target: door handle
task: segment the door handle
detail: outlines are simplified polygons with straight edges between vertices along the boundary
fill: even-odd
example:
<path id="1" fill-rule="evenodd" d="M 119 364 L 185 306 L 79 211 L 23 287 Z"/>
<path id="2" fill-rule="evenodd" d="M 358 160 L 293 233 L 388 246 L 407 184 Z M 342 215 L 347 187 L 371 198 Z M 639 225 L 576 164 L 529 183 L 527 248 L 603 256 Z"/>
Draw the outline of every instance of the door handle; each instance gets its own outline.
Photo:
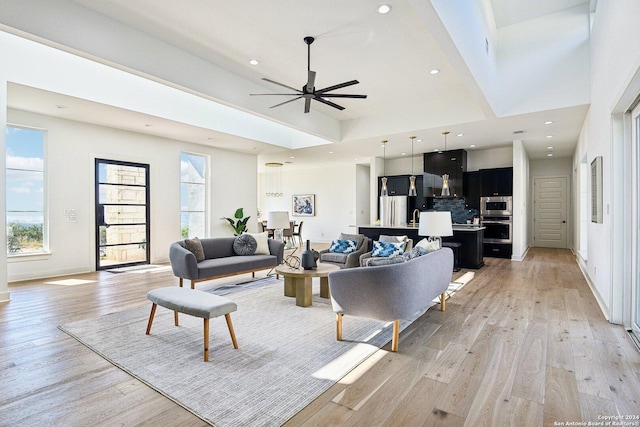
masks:
<path id="1" fill-rule="evenodd" d="M 566 223 L 566 220 L 563 220 L 562 222 L 563 224 Z"/>

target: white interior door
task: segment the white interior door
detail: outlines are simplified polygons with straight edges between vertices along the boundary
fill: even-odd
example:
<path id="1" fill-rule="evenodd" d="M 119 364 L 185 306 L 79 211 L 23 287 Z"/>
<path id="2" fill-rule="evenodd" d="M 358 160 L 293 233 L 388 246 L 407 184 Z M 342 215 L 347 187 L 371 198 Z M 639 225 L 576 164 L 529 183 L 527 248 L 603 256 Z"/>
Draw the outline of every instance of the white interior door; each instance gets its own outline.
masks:
<path id="1" fill-rule="evenodd" d="M 534 179 L 534 238 L 533 245 L 538 247 L 567 248 L 567 193 L 568 181 L 567 177 L 538 177 Z"/>
<path id="2" fill-rule="evenodd" d="M 632 110 L 632 139 L 634 146 L 633 150 L 634 156 L 634 169 L 635 178 L 633 188 L 633 193 L 634 205 L 632 218 L 633 224 L 632 236 L 634 243 L 635 259 L 632 266 L 632 274 L 633 276 L 631 294 L 631 331 L 640 342 L 640 243 L 640 226 L 638 216 L 638 212 L 640 212 L 640 103 Z"/>

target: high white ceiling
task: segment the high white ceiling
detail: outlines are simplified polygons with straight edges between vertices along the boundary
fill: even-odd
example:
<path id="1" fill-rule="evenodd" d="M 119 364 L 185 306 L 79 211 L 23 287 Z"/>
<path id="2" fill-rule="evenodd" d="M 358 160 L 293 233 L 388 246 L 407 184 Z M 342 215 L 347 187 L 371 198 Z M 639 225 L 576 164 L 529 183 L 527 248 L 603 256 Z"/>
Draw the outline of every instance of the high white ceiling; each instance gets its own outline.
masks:
<path id="1" fill-rule="evenodd" d="M 329 0 L 320 2 L 281 0 L 264 1 L 246 0 L 187 0 L 178 2 L 166 0 L 72 0 L 75 5 L 146 34 L 230 71 L 250 83 L 246 88 L 234 87 L 237 107 L 287 124 L 286 116 L 303 115 L 303 100 L 298 100 L 272 111 L 269 107 L 289 98 L 277 96 L 248 97 L 258 85 L 266 92 L 287 90 L 260 80 L 265 77 L 293 87 L 301 87 L 306 83 L 307 51 L 303 38 L 310 35 L 317 39 L 311 47 L 311 68 L 317 72 L 316 87 L 325 87 L 357 78 L 361 83 L 339 91 L 368 95 L 367 100 L 333 99 L 347 109 L 340 111 L 314 101 L 308 119 L 326 117 L 341 122 L 343 137 L 329 146 L 290 150 L 215 132 L 210 129 L 188 129 L 182 124 L 136 114 L 97 104 L 88 105 L 80 99 L 58 98 L 55 94 L 17 85 L 11 86 L 9 103 L 12 107 L 154 134 L 246 152 L 258 153 L 263 161 L 285 161 L 299 167 L 311 167 L 320 163 L 343 162 L 367 163 L 371 156 L 380 156 L 380 140 L 389 139 L 387 157 L 401 156 L 410 146 L 408 137 L 413 134 L 424 141 L 414 148 L 419 153 L 442 147 L 442 130 L 451 131 L 446 148 L 474 150 L 507 146 L 515 139 L 522 139 L 530 158 L 545 158 L 550 145 L 556 158 L 571 156 L 588 108 L 585 104 L 544 107 L 522 114 L 497 117 L 486 111 L 487 99 L 479 99 L 467 72 L 451 59 L 457 56 L 443 40 L 442 28 L 436 28 L 431 17 L 418 14 L 415 0 L 390 0 L 391 12 L 384 15 L 377 13 L 378 3 L 367 0 Z M 490 6 L 497 29 L 588 4 L 589 0 L 490 0 Z M 36 36 L 47 38 L 64 37 L 65 29 L 50 25 Z M 104 47 L 127 50 L 127 40 L 117 40 L 117 33 L 114 39 L 102 40 Z M 19 12 L 17 3 L 1 0 L 0 6 L 15 14 Z M 2 23 L 29 32 L 10 19 L 8 12 Z M 164 124 L 140 130 L 140 122 L 152 122 Z M 225 85 L 225 81 L 211 81 L 212 90 Z M 61 110 L 51 106 L 70 104 L 77 106 Z M 259 66 L 249 65 L 249 59 L 258 59 Z M 433 69 L 441 70 L 435 76 L 428 72 Z M 221 99 L 232 106 L 235 100 Z M 73 34 L 80 40 L 84 34 Z"/>

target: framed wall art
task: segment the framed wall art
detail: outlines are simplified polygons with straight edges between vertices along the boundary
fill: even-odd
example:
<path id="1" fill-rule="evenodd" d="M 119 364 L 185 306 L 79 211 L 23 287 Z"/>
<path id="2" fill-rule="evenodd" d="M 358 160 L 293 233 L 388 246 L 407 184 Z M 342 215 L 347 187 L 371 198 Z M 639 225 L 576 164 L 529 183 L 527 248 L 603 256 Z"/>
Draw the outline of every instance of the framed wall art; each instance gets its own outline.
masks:
<path id="1" fill-rule="evenodd" d="M 315 195 L 311 194 L 305 194 L 301 195 L 292 195 L 292 216 L 315 216 Z"/>

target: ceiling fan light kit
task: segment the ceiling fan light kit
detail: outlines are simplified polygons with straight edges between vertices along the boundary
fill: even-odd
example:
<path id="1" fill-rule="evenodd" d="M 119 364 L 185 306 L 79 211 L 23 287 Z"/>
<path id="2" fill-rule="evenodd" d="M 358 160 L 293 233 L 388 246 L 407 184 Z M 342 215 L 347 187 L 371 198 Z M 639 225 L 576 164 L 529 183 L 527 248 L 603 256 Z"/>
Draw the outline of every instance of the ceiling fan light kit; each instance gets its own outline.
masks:
<path id="1" fill-rule="evenodd" d="M 344 107 L 326 99 L 329 98 L 346 98 L 365 99 L 368 95 L 346 94 L 333 94 L 328 92 L 360 83 L 356 79 L 321 89 L 315 89 L 315 84 L 316 72 L 311 70 L 310 65 L 310 46 L 315 41 L 314 37 L 308 36 L 303 39 L 307 45 L 308 55 L 308 64 L 307 83 L 299 90 L 295 88 L 264 77 L 262 80 L 281 86 L 294 91 L 294 93 L 251 94 L 251 96 L 263 96 L 267 95 L 284 96 L 294 96 L 294 98 L 285 101 L 272 106 L 269 108 L 275 108 L 300 99 L 305 99 L 304 113 L 309 113 L 310 109 L 311 101 L 314 100 L 330 106 L 339 110 L 344 110 Z"/>

